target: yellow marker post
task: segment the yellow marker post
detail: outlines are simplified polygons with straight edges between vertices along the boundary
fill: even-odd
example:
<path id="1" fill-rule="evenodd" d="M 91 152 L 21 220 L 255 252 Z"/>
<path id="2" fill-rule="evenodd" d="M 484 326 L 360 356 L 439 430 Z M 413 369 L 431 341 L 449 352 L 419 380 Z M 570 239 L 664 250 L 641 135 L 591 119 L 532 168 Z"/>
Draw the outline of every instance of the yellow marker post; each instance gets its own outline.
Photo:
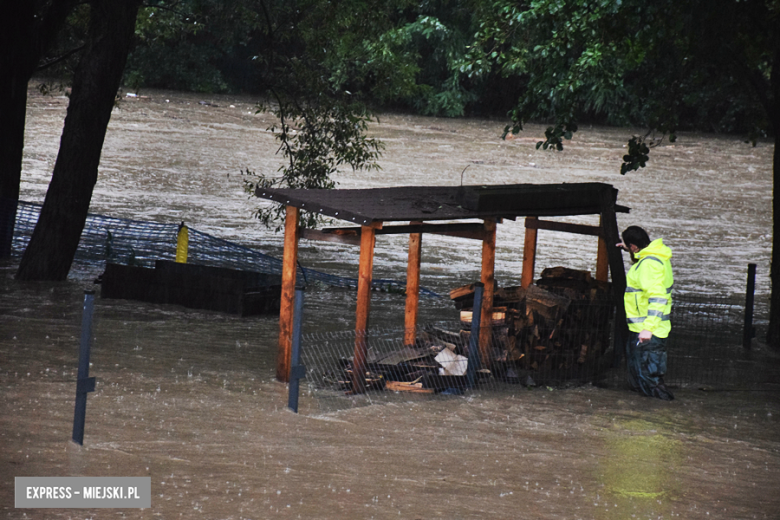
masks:
<path id="1" fill-rule="evenodd" d="M 175 261 L 178 263 L 187 263 L 188 249 L 188 227 L 182 222 L 179 227 L 177 242 L 176 259 Z"/>

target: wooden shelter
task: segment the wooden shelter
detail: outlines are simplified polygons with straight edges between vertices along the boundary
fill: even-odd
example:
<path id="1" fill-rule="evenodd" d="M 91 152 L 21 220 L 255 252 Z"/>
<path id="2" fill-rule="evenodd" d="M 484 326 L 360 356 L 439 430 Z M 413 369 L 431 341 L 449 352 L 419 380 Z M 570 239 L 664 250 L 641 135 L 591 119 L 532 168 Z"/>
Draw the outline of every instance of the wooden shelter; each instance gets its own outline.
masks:
<path id="1" fill-rule="evenodd" d="M 364 373 L 374 251 L 377 234 L 409 234 L 409 243 L 405 318 L 405 344 L 414 343 L 418 308 L 422 235 L 428 233 L 482 240 L 481 281 L 484 287 L 479 344 L 483 364 L 488 360 L 493 302 L 496 226 L 504 220 L 525 217 L 525 237 L 521 285 L 526 288 L 533 282 L 537 235 L 540 229 L 596 236 L 598 240 L 596 279 L 606 281 L 611 271 L 614 294 L 622 294 L 625 288 L 625 273 L 621 251 L 613 245 L 620 241 L 615 212 L 628 212 L 628 208 L 616 205 L 617 189 L 604 183 L 530 184 L 445 187 L 441 186 L 361 189 L 283 189 L 257 188 L 256 196 L 274 201 L 286 206 L 277 379 L 289 382 L 298 243 L 300 238 L 347 243 L 360 246 L 354 363 L 354 374 Z M 349 222 L 352 226 L 319 230 L 299 228 L 299 216 L 302 209 Z M 600 214 L 600 225 L 593 226 L 545 220 L 541 217 Z M 619 305 L 615 341 L 623 340 L 625 323 L 623 307 Z M 364 378 L 356 377 L 352 389 L 358 393 L 364 389 Z M 461 222 L 475 219 L 483 222 Z"/>

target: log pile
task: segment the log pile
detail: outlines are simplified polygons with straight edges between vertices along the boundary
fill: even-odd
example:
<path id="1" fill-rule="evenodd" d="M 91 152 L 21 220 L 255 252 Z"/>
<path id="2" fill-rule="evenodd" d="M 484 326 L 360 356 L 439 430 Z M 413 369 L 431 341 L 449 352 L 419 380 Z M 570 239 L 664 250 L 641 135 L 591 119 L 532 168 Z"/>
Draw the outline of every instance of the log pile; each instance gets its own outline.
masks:
<path id="1" fill-rule="evenodd" d="M 492 327 L 493 331 L 492 370 L 496 376 L 508 378 L 517 377 L 521 371 L 572 371 L 597 363 L 608 347 L 614 306 L 607 283 L 596 281 L 588 272 L 559 267 L 545 269 L 537 282 L 526 289 L 519 287 L 498 288 L 494 294 Z M 468 335 L 471 324 L 474 286 L 470 285 L 451 290 L 450 296 L 461 313 L 462 335 Z"/>
<path id="2" fill-rule="evenodd" d="M 594 280 L 589 272 L 557 267 L 544 270 L 539 280 L 528 288 L 516 287 L 499 288 L 495 291 L 492 318 L 492 346 L 490 364 L 476 367 L 470 383 L 467 372 L 475 285 L 460 286 L 449 293 L 460 314 L 461 330 L 456 332 L 430 327 L 418 332 L 416 343 L 395 349 L 369 349 L 366 361 L 365 387 L 369 389 L 412 393 L 461 392 L 474 383 L 484 383 L 492 378 L 516 382 L 528 381 L 526 375 L 534 374 L 532 384 L 551 379 L 557 380 L 590 377 L 609 345 L 614 304 L 610 294 L 609 284 Z M 353 367 L 352 358 L 341 358 L 337 369 L 325 379 L 341 390 L 352 391 Z"/>

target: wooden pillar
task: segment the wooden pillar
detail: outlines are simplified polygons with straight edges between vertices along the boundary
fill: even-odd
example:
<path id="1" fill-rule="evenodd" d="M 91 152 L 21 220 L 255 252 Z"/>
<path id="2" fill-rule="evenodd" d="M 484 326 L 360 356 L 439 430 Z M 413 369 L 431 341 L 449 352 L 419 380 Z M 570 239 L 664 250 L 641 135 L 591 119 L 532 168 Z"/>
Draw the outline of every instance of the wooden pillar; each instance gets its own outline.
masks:
<path id="1" fill-rule="evenodd" d="M 495 286 L 494 270 L 495 266 L 496 224 L 496 219 L 486 219 L 484 223 L 485 231 L 485 236 L 483 240 L 482 257 L 481 280 L 484 286 L 481 315 L 481 326 L 479 336 L 479 348 L 482 367 L 488 368 L 491 363 L 492 322 L 493 306 L 493 301 Z"/>
<path id="2" fill-rule="evenodd" d="M 297 271 L 297 264 L 299 233 L 299 208 L 287 206 L 286 210 L 282 276 L 282 286 L 280 308 L 279 333 L 276 376 L 279 381 L 288 382 L 290 374 L 294 310 L 295 290 Z"/>
<path id="3" fill-rule="evenodd" d="M 524 289 L 528 287 L 533 283 L 535 264 L 535 258 L 537 243 L 537 237 L 538 229 L 526 226 L 523 253 L 523 263 L 521 281 L 521 285 Z M 527 225 L 530 220 L 538 220 L 538 217 L 532 216 L 525 217 Z"/>
<path id="4" fill-rule="evenodd" d="M 597 262 L 596 265 L 596 280 L 606 282 L 608 281 L 609 273 L 609 256 L 607 248 L 607 243 L 604 237 L 603 227 L 603 217 L 600 218 L 600 225 L 602 231 L 598 238 Z"/>
<path id="5" fill-rule="evenodd" d="M 618 362 L 625 347 L 628 331 L 625 319 L 625 309 L 623 303 L 623 295 L 626 288 L 626 274 L 621 250 L 614 245 L 620 242 L 620 237 L 615 209 L 617 194 L 617 189 L 611 188 L 601 194 L 601 227 L 606 246 L 608 261 L 611 274 L 613 295 L 616 305 L 616 311 L 614 333 L 614 337 L 616 357 L 615 361 Z"/>
<path id="6" fill-rule="evenodd" d="M 411 233 L 409 240 L 408 261 L 406 291 L 405 320 L 404 345 L 414 345 L 416 340 L 416 329 L 418 316 L 419 300 L 420 276 L 422 237 L 422 233 Z M 422 222 L 411 222 L 412 225 L 418 224 L 422 224 Z"/>
<path id="7" fill-rule="evenodd" d="M 353 393 L 365 393 L 365 383 L 367 348 L 368 323 L 369 318 L 375 239 L 375 230 L 381 227 L 381 223 L 376 223 L 369 226 L 361 226 L 361 243 L 358 280 L 356 318 L 355 330 L 356 334 L 354 350 L 353 369 Z"/>

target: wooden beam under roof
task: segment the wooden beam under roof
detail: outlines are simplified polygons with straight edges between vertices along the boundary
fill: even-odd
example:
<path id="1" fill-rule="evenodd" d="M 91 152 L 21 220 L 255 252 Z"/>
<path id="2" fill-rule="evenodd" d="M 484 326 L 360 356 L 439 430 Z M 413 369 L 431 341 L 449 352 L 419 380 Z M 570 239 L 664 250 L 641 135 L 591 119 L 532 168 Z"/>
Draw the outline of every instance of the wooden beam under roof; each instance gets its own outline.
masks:
<path id="1" fill-rule="evenodd" d="M 333 233 L 322 230 L 310 229 L 306 228 L 301 230 L 301 238 L 311 240 L 340 243 L 350 245 L 359 246 L 360 244 L 359 228 L 358 228 L 358 233 Z"/>
<path id="2" fill-rule="evenodd" d="M 536 230 L 540 229 L 565 232 L 576 234 L 596 236 L 600 236 L 603 234 L 601 226 L 595 226 L 562 222 L 544 220 L 528 217 L 525 221 L 525 228 L 536 229 Z"/>
<path id="3" fill-rule="evenodd" d="M 484 239 L 485 232 L 484 225 L 480 223 L 453 223 L 451 224 L 423 224 L 388 226 L 376 230 L 375 235 L 403 234 L 422 233 L 443 235 L 480 240 Z M 326 228 L 319 230 L 304 230 L 303 237 L 316 240 L 336 241 L 359 244 L 359 238 L 362 228 L 350 226 L 351 227 Z"/>

